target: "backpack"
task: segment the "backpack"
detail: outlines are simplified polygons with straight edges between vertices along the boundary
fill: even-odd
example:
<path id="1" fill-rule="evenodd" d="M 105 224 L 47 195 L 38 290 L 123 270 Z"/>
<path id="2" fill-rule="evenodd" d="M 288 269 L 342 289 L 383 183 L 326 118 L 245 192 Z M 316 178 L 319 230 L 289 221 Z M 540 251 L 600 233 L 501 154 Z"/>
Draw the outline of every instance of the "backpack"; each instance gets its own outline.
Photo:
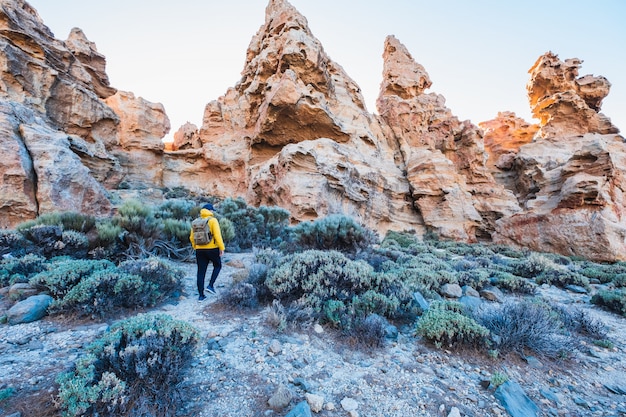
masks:
<path id="1" fill-rule="evenodd" d="M 209 218 L 198 218 L 192 221 L 192 228 L 194 239 L 195 245 L 205 245 L 210 243 L 213 239 L 212 233 L 211 233 L 209 225 Z"/>

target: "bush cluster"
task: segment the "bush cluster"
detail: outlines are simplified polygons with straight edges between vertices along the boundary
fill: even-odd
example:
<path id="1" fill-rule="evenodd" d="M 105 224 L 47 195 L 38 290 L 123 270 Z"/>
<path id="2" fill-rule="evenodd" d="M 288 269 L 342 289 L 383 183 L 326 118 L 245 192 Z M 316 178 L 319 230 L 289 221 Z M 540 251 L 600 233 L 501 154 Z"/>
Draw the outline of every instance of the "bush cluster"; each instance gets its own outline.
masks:
<path id="1" fill-rule="evenodd" d="M 29 254 L 18 258 L 10 257 L 0 260 L 0 287 L 4 287 L 16 283 L 26 283 L 34 275 L 46 269 L 46 259 L 36 254 Z"/>
<path id="2" fill-rule="evenodd" d="M 492 335 L 497 336 L 494 342 L 498 350 L 506 352 L 516 352 L 524 356 L 527 351 L 554 359 L 559 359 L 567 357 L 576 344 L 574 333 L 594 339 L 605 339 L 607 330 L 603 324 L 589 317 L 581 310 L 572 310 L 560 308 L 556 308 L 538 300 L 524 300 L 517 302 L 508 302 L 480 310 L 476 313 L 476 320 L 491 331 Z"/>
<path id="3" fill-rule="evenodd" d="M 58 380 L 60 385 L 58 397 L 63 417 L 86 416 L 170 416 L 180 397 L 176 394 L 176 387 L 182 380 L 185 369 L 189 366 L 199 339 L 199 332 L 187 323 L 175 320 L 165 315 L 142 315 L 121 322 L 113 326 L 110 331 L 87 348 L 88 354 L 81 357 L 77 362 L 74 370 L 61 375 Z"/>
<path id="4" fill-rule="evenodd" d="M 615 290 L 602 290 L 593 295 L 591 302 L 595 304 L 599 305 L 619 314 L 626 316 L 626 288 L 620 288 Z"/>
<path id="5" fill-rule="evenodd" d="M 419 335 L 432 342 L 438 347 L 455 347 L 472 346 L 477 347 L 486 345 L 487 338 L 489 335 L 489 330 L 478 323 L 472 318 L 463 313 L 464 311 L 463 306 L 459 303 L 448 301 L 435 301 L 420 319 L 418 320 L 416 330 Z"/>
<path id="6" fill-rule="evenodd" d="M 247 205 L 243 199 L 238 198 L 236 199 L 228 198 L 219 204 L 219 214 L 225 218 L 232 224 L 231 228 L 235 233 L 229 246 L 229 250 L 236 251 L 250 250 L 254 247 L 262 248 L 269 247 L 278 247 L 287 239 L 290 215 L 288 211 L 279 207 L 269 207 L 263 206 L 256 208 Z"/>
<path id="7" fill-rule="evenodd" d="M 355 253 L 365 249 L 375 243 L 378 239 L 374 232 L 366 228 L 358 223 L 352 218 L 342 214 L 335 214 L 310 222 L 303 222 L 292 228 L 291 233 L 291 242 L 299 251 L 304 250 L 334 250 L 346 253 Z"/>
<path id="8" fill-rule="evenodd" d="M 103 317 L 119 312 L 120 307 L 131 309 L 152 306 L 181 289 L 182 285 L 183 272 L 162 259 L 152 257 L 134 261 L 134 260 L 125 261 L 118 266 L 107 260 L 85 260 L 63 259 L 46 263 L 46 269 L 30 278 L 30 283 L 51 295 L 55 299 L 49 309 L 50 313 L 55 314 L 63 312 L 81 316 L 96 316 Z"/>

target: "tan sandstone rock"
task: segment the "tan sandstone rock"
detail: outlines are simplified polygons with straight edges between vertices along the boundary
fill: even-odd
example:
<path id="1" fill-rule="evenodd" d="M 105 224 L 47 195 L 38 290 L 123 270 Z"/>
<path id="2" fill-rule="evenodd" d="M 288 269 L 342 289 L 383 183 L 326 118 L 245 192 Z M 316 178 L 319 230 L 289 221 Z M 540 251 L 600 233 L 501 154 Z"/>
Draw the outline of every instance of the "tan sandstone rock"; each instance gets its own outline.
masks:
<path id="1" fill-rule="evenodd" d="M 304 17 L 285 0 L 271 0 L 266 10 L 266 21 L 251 41 L 241 80 L 222 97 L 207 105 L 199 136 L 202 143 L 202 151 L 190 149 L 168 153 L 166 159 L 165 184 L 184 183 L 191 188 L 197 187 L 220 196 L 241 196 L 254 205 L 279 205 L 289 210 L 295 221 L 309 220 L 334 212 L 343 212 L 355 215 L 368 224 L 383 232 L 391 227 L 423 230 L 420 217 L 406 198 L 409 188 L 401 167 L 396 164 L 397 146 L 388 140 L 388 128 L 366 110 L 359 88 L 340 67 L 328 57 L 319 41 L 313 36 Z"/>
<path id="2" fill-rule="evenodd" d="M 79 29 L 74 28 L 65 42 L 56 39 L 33 8 L 23 0 L 7 0 L 0 2 L 0 128 L 7 133 L 3 140 L 7 152 L 1 166 L 4 177 L 0 182 L 0 198 L 5 216 L 1 226 L 9 227 L 47 211 L 70 210 L 91 213 L 109 213 L 111 205 L 103 187 L 114 188 L 123 180 L 144 182 L 158 186 L 162 176 L 161 167 L 162 138 L 169 129 L 169 122 L 162 107 L 134 97 L 129 93 L 118 92 L 108 84 L 105 58 Z M 112 109 L 104 99 L 117 108 Z"/>
<path id="3" fill-rule="evenodd" d="M 578 71 L 583 61 L 576 58 L 561 61 L 556 54 L 549 52 L 540 57 L 530 69 L 530 79 L 527 86 L 528 95 L 533 115 L 539 119 L 541 127 L 539 134 L 542 137 L 569 136 L 590 133 L 610 134 L 620 132 L 617 128 L 611 124 L 610 119 L 599 112 L 602 100 L 608 95 L 611 85 L 605 77 L 587 75 L 583 77 L 578 77 Z"/>
<path id="4" fill-rule="evenodd" d="M 495 182 L 486 165 L 481 131 L 471 123 L 459 121 L 445 105 L 444 96 L 424 92 L 432 84 L 424 68 L 414 61 L 407 49 L 394 36 L 389 36 L 385 41 L 383 81 L 377 104 L 379 113 L 393 131 L 393 137 L 398 141 L 411 189 L 412 196 L 427 225 L 443 237 L 467 241 L 489 239 L 497 219 L 520 210 L 513 195 Z"/>
<path id="5" fill-rule="evenodd" d="M 600 261 L 626 260 L 626 201 L 624 197 L 625 184 L 626 148 L 624 138 L 616 134 L 617 130 L 599 110 L 601 102 L 608 92 L 609 83 L 602 77 L 590 77 L 576 78 L 581 61 L 576 59 L 561 62 L 554 54 L 546 53 L 531 69 L 531 79 L 528 85 L 529 98 L 535 114 L 541 117 L 540 130 L 532 142 L 520 146 L 507 168 L 512 174 L 509 186 L 514 190 L 524 211 L 498 221 L 493 241 L 525 247 L 533 250 L 581 256 Z"/>

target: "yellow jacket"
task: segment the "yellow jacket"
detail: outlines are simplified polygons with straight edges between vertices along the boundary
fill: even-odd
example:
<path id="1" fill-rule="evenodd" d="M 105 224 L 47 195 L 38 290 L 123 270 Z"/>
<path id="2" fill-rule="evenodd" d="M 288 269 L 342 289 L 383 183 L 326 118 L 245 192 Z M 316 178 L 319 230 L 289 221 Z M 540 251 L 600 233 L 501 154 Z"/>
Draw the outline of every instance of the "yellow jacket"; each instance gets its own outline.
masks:
<path id="1" fill-rule="evenodd" d="M 221 231 L 218 220 L 214 216 L 213 212 L 207 209 L 200 209 L 200 217 L 205 218 L 209 218 L 208 222 L 211 233 L 213 237 L 212 241 L 205 245 L 195 245 L 193 235 L 193 230 L 191 230 L 190 237 L 190 241 L 194 250 L 199 249 L 210 249 L 219 248 L 222 252 L 226 249 L 222 238 Z"/>

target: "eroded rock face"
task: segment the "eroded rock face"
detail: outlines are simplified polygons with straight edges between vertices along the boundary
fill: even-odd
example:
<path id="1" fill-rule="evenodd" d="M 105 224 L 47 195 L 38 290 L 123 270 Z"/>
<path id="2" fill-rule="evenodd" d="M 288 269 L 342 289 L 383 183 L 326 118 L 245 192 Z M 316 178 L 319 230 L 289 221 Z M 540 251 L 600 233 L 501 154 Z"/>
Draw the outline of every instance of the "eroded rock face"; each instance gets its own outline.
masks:
<path id="1" fill-rule="evenodd" d="M 518 152 L 521 146 L 532 142 L 534 137 L 539 129 L 539 125 L 530 123 L 521 118 L 517 117 L 514 112 L 499 112 L 496 118 L 491 120 L 479 123 L 479 127 L 483 129 L 484 135 L 484 145 L 488 155 L 487 166 L 496 181 L 501 184 L 506 188 L 516 193 L 516 183 L 517 177 L 513 169 L 513 165 Z"/>
<path id="2" fill-rule="evenodd" d="M 249 202 L 258 205 L 277 204 L 289 210 L 294 220 L 303 221 L 339 211 L 357 215 L 366 223 L 383 232 L 391 227 L 418 229 L 419 234 L 424 231 L 419 216 L 406 197 L 409 185 L 395 159 L 397 151 L 395 143 L 388 141 L 387 127 L 367 111 L 359 88 L 340 67 L 328 57 L 319 41 L 311 33 L 305 18 L 285 0 L 271 0 L 266 10 L 266 21 L 252 40 L 247 53 L 247 61 L 239 83 L 216 101 L 207 105 L 202 126 L 199 130 L 202 152 L 193 151 L 194 146 L 178 145 L 179 151 L 167 154 L 165 183 L 184 181 L 186 185 L 200 187 L 221 196 L 244 195 Z"/>
<path id="3" fill-rule="evenodd" d="M 624 168 L 626 161 L 626 144 L 605 116 L 599 113 L 601 101 L 608 93 L 609 82 L 602 77 L 587 76 L 576 79 L 581 61 L 576 59 L 561 62 L 554 54 L 546 53 L 531 69 L 531 80 L 528 87 L 529 98 L 535 114 L 541 117 L 539 130 L 532 141 L 523 145 L 529 134 L 519 135 L 519 130 L 507 128 L 513 124 L 493 121 L 488 124 L 492 132 L 509 133 L 506 164 L 501 155 L 495 167 L 508 174 L 507 186 L 515 192 L 524 211 L 498 221 L 493 237 L 495 241 L 529 248 L 533 250 L 581 256 L 600 261 L 611 261 L 626 259 L 626 212 Z M 501 146 L 495 144 L 492 148 L 497 153 Z M 500 137 L 492 142 L 505 143 Z M 525 126 L 522 122 L 516 120 L 516 125 Z"/>
<path id="4" fill-rule="evenodd" d="M 481 131 L 471 123 L 459 121 L 445 105 L 445 99 L 440 95 L 424 91 L 432 85 L 424 68 L 415 62 L 406 47 L 391 35 L 385 41 L 383 78 L 380 95 L 377 102 L 378 111 L 393 132 L 393 137 L 398 141 L 403 158 L 414 201 L 428 226 L 444 237 L 467 241 L 475 241 L 482 238 L 488 239 L 497 219 L 520 210 L 512 194 L 496 183 L 487 169 Z"/>
<path id="5" fill-rule="evenodd" d="M 105 70 L 106 61 L 80 29 L 73 29 L 67 41 L 57 40 L 31 6 L 23 0 L 7 0 L 0 2 L 0 127 L 6 134 L 2 140 L 6 153 L 1 165 L 4 176 L 0 183 L 0 199 L 4 216 L 1 226 L 9 227 L 48 211 L 70 210 L 96 214 L 109 213 L 111 206 L 103 187 L 114 188 L 123 180 L 134 181 L 137 177 L 154 185 L 159 185 L 162 145 L 158 143 L 169 129 L 169 122 L 161 105 L 152 104 L 111 87 Z M 147 153 L 129 156 L 138 149 Z"/>
<path id="6" fill-rule="evenodd" d="M 541 129 L 539 133 L 540 137 L 570 136 L 591 133 L 608 134 L 619 133 L 618 129 L 612 125 L 609 118 L 599 112 L 602 100 L 608 95 L 611 85 L 605 77 L 586 75 L 578 78 L 578 71 L 582 63 L 578 58 L 568 59 L 561 61 L 556 54 L 549 52 L 540 57 L 529 71 L 530 77 L 527 88 L 530 105 L 534 116 L 540 120 Z"/>

